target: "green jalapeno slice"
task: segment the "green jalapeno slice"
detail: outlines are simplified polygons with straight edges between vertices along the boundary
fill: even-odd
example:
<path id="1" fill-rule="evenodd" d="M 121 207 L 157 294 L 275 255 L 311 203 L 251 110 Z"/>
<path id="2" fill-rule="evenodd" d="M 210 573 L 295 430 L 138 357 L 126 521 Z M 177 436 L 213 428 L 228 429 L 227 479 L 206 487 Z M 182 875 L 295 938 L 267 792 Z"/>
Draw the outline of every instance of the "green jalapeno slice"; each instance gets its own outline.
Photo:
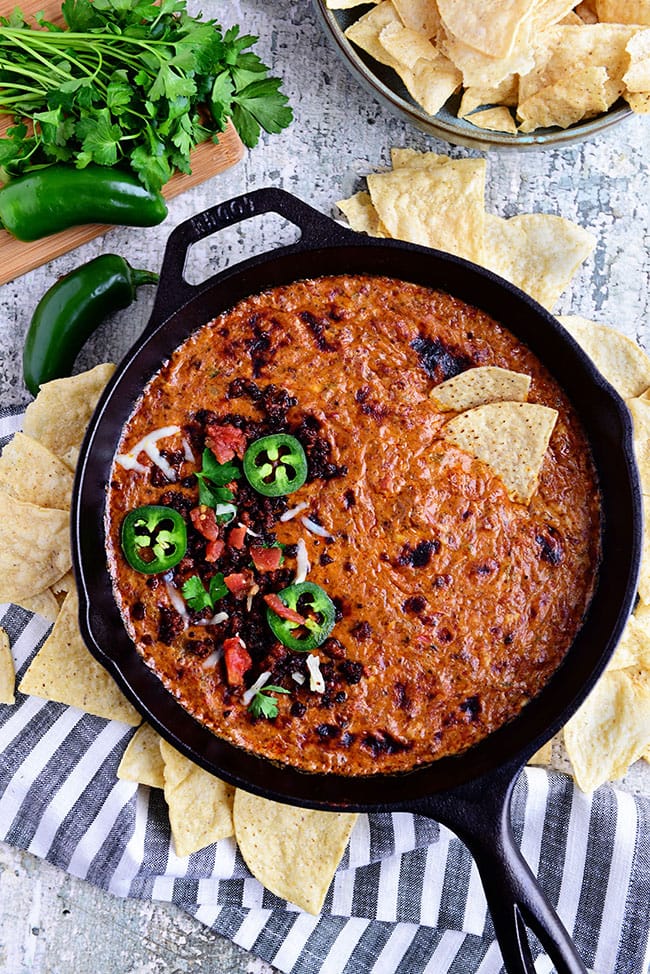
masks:
<path id="1" fill-rule="evenodd" d="M 151 574 L 164 572 L 173 567 L 181 561 L 187 549 L 187 531 L 186 524 L 182 516 L 172 508 L 160 505 L 145 505 L 129 512 L 124 519 L 121 530 L 121 545 L 126 559 L 130 566 L 140 573 Z"/>
<path id="2" fill-rule="evenodd" d="M 273 596 L 266 596 L 267 608 L 267 621 L 275 636 L 289 649 L 306 652 L 318 647 L 327 639 L 335 625 L 336 609 L 333 602 L 321 587 L 311 582 L 294 583 Z M 284 617 L 282 606 L 288 611 Z M 303 621 L 298 622 L 296 616 Z"/>
<path id="3" fill-rule="evenodd" d="M 260 494 L 273 497 L 293 493 L 305 483 L 307 476 L 307 460 L 303 447 L 295 437 L 287 434 L 280 433 L 266 436 L 254 441 L 246 450 L 243 460 L 244 473 L 251 486 Z"/>

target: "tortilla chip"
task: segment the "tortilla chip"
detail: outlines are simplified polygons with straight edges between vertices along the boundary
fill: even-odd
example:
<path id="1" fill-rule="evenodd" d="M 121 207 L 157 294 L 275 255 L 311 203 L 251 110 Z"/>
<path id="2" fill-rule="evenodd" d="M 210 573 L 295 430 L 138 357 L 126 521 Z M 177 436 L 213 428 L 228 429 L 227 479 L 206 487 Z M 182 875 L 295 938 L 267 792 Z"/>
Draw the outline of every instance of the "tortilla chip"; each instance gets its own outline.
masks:
<path id="1" fill-rule="evenodd" d="M 21 692 L 76 707 L 90 714 L 136 726 L 141 723 L 141 717 L 122 694 L 108 672 L 91 656 L 80 635 L 78 625 L 79 606 L 75 590 L 67 595 L 50 635 L 30 665 L 19 686 Z"/>
<path id="2" fill-rule="evenodd" d="M 160 738 L 156 731 L 148 724 L 144 723 L 136 730 L 125 751 L 117 771 L 117 778 L 157 788 L 164 788 L 164 761 L 161 753 Z"/>
<path id="3" fill-rule="evenodd" d="M 590 792 L 606 781 L 622 778 L 629 768 L 646 750 L 650 742 L 650 672 L 636 669 L 606 671 L 583 705 L 567 724 L 564 731 L 565 746 L 572 765 L 578 786 L 585 792 Z"/>
<path id="4" fill-rule="evenodd" d="M 438 9 L 446 29 L 470 47 L 492 58 L 506 58 L 512 51 L 522 23 L 531 13 L 536 0 L 502 0 L 497 4 L 476 3 L 476 0 L 438 0 Z"/>
<path id="5" fill-rule="evenodd" d="M 71 591 L 75 590 L 76 585 L 73 571 L 71 570 L 55 581 L 51 586 L 51 590 L 55 596 L 67 595 Z"/>
<path id="6" fill-rule="evenodd" d="M 431 391 L 430 396 L 438 407 L 444 411 L 449 410 L 460 412 L 491 402 L 504 401 L 526 401 L 531 381 L 530 376 L 503 368 L 490 366 L 483 366 L 469 369 L 441 383 Z"/>
<path id="7" fill-rule="evenodd" d="M 507 220 L 487 213 L 485 220 L 485 266 L 516 285 L 548 309 L 552 309 L 582 263 L 594 250 L 597 241 L 593 235 L 577 225 L 559 216 L 538 213 L 518 215 Z"/>
<path id="8" fill-rule="evenodd" d="M 319 913 L 358 816 L 354 814 L 316 811 L 287 806 L 258 797 L 238 789 L 235 795 L 233 816 L 236 839 L 241 853 L 250 871 L 267 889 L 312 914 Z"/>
<path id="9" fill-rule="evenodd" d="M 0 704 L 14 705 L 15 701 L 15 670 L 8 633 L 0 627 Z"/>
<path id="10" fill-rule="evenodd" d="M 326 0 L 326 6 L 330 9 L 349 9 L 362 4 L 375 3 L 381 2 L 378 0 Z"/>
<path id="11" fill-rule="evenodd" d="M 435 115 L 460 86 L 462 82 L 462 75 L 449 59 L 441 53 L 437 59 L 433 61 L 423 58 L 419 59 L 414 69 L 406 72 L 400 69 L 399 73 L 413 99 L 430 115 Z"/>
<path id="12" fill-rule="evenodd" d="M 443 29 L 439 11 L 436 0 L 394 0 L 394 5 L 404 26 L 420 33 L 426 38 L 431 39 L 437 38 Z"/>
<path id="13" fill-rule="evenodd" d="M 532 20 L 535 32 L 540 32 L 545 30 L 557 23 L 563 22 L 568 16 L 572 22 L 581 23 L 580 18 L 571 14 L 575 5 L 575 0 L 539 0 L 532 12 Z"/>
<path id="14" fill-rule="evenodd" d="M 629 63 L 629 55 L 626 51 L 626 46 L 634 32 L 634 28 L 620 25 L 606 24 L 593 24 L 580 26 L 555 26 L 550 28 L 538 39 L 535 51 L 535 67 L 519 79 L 520 114 L 525 103 L 544 89 L 549 89 L 548 97 L 555 93 L 556 100 L 564 92 L 568 104 L 572 86 L 580 93 L 585 87 L 585 81 L 589 79 L 589 86 L 593 86 L 597 77 L 602 79 L 602 72 L 594 73 L 593 69 L 605 69 L 607 77 L 600 90 L 607 109 L 615 102 L 624 89 L 622 77 Z"/>
<path id="15" fill-rule="evenodd" d="M 14 603 L 25 609 L 40 616 L 50 623 L 54 623 L 59 613 L 59 603 L 50 588 L 34 596 L 18 600 Z"/>
<path id="16" fill-rule="evenodd" d="M 388 0 L 383 1 L 365 14 L 345 31 L 346 37 L 376 60 L 395 69 L 399 68 L 399 62 L 387 52 L 380 42 L 379 37 L 383 29 L 390 24 L 402 25 L 394 5 Z"/>
<path id="17" fill-rule="evenodd" d="M 591 24 L 597 23 L 599 19 L 594 6 L 595 0 L 585 0 L 577 5 L 575 9 L 576 13 L 584 23 Z"/>
<path id="18" fill-rule="evenodd" d="M 69 513 L 20 501 L 0 490 L 0 521 L 3 526 L 3 536 L 0 548 L 0 602 L 19 602 L 47 589 L 71 567 Z"/>
<path id="19" fill-rule="evenodd" d="M 643 532 L 643 536 L 641 560 L 638 583 L 638 593 L 640 601 L 646 606 L 650 606 L 650 531 L 646 528 Z M 642 498 L 644 526 L 650 525 L 650 498 L 644 494 Z"/>
<path id="20" fill-rule="evenodd" d="M 528 764 L 534 766 L 550 766 L 552 759 L 552 740 L 549 740 L 529 759 Z"/>
<path id="21" fill-rule="evenodd" d="M 391 22 L 380 31 L 379 42 L 386 52 L 399 64 L 412 71 L 420 59 L 435 61 L 441 56 L 435 46 L 423 35 L 396 22 Z"/>
<path id="22" fill-rule="evenodd" d="M 347 199 L 338 201 L 336 204 L 346 217 L 351 229 L 358 232 L 363 232 L 376 237 L 383 237 L 387 235 L 382 228 L 377 214 L 372 203 L 369 192 L 359 192 Z"/>
<path id="23" fill-rule="evenodd" d="M 169 811 L 169 817 L 176 854 L 181 857 L 186 856 L 233 834 L 233 818 L 232 811 L 234 788 L 204 770 L 180 753 L 164 740 L 160 738 L 160 749 L 164 764 L 164 792 Z"/>
<path id="24" fill-rule="evenodd" d="M 479 263 L 483 262 L 484 194 L 486 163 L 484 159 L 467 158 L 451 160 L 449 164 L 420 169 L 409 167 L 382 174 L 372 174 L 367 177 L 369 192 L 378 215 L 392 237 L 449 252 Z"/>
<path id="25" fill-rule="evenodd" d="M 106 363 L 70 378 L 57 379 L 42 385 L 36 398 L 27 408 L 23 427 L 25 433 L 41 443 L 73 469 L 85 431 L 100 395 L 115 369 L 114 365 Z"/>
<path id="26" fill-rule="evenodd" d="M 69 510 L 70 506 L 73 480 L 73 475 L 69 468 L 53 453 L 41 443 L 18 431 L 4 448 L 0 457 L 0 487 L 20 500 L 41 506 L 63 510 Z"/>
<path id="27" fill-rule="evenodd" d="M 581 18 L 574 12 L 571 12 L 559 21 L 560 25 L 580 26 L 583 22 Z"/>
<path id="28" fill-rule="evenodd" d="M 646 114 L 650 113 L 650 93 L 634 93 L 624 92 L 624 97 L 628 103 L 632 111 L 638 114 Z"/>
<path id="29" fill-rule="evenodd" d="M 470 47 L 461 40 L 453 35 L 448 34 L 439 41 L 441 49 L 459 69 L 463 76 L 464 86 L 494 87 L 503 83 L 505 79 L 517 74 L 522 75 L 531 71 L 535 65 L 535 56 L 531 41 L 531 21 L 524 21 L 521 26 L 520 36 L 514 46 L 511 54 L 503 58 L 495 58 L 484 54 Z"/>
<path id="30" fill-rule="evenodd" d="M 588 355 L 605 378 L 625 400 L 637 397 L 650 388 L 650 357 L 632 340 L 617 330 L 606 325 L 577 316 L 559 316 L 558 320 Z"/>
<path id="31" fill-rule="evenodd" d="M 436 168 L 440 166 L 453 165 L 454 160 L 449 156 L 426 151 L 422 152 L 414 149 L 405 147 L 404 148 L 394 147 L 390 149 L 391 155 L 391 163 L 394 170 L 406 168 L 423 169 Z"/>
<path id="32" fill-rule="evenodd" d="M 609 78 L 606 68 L 601 66 L 590 66 L 583 69 L 580 73 L 540 89 L 532 95 L 518 104 L 517 115 L 521 123 L 520 128 L 523 133 L 530 133 L 539 128 L 557 127 L 565 129 L 587 118 L 593 117 L 606 111 L 612 102 L 609 92 Z"/>
<path id="33" fill-rule="evenodd" d="M 503 132 L 516 135 L 517 131 L 517 126 L 508 108 L 499 106 L 472 113 L 466 117 L 467 121 L 476 126 L 483 129 Z"/>
<path id="34" fill-rule="evenodd" d="M 500 85 L 492 88 L 472 86 L 465 89 L 463 93 L 458 111 L 458 115 L 461 119 L 481 106 L 516 106 L 518 99 L 518 79 L 515 75 L 507 77 Z"/>
<path id="35" fill-rule="evenodd" d="M 610 22 L 619 24 L 650 25 L 650 0 L 595 0 L 596 11 L 598 18 L 602 22 Z"/>
<path id="36" fill-rule="evenodd" d="M 650 93 L 650 30 L 643 30 L 634 35 L 628 43 L 626 49 L 630 56 L 630 64 L 622 79 L 629 92 Z"/>
<path id="37" fill-rule="evenodd" d="M 610 671 L 641 667 L 646 670 L 650 671 L 650 607 L 639 605 L 634 613 L 629 618 L 618 645 L 608 665 Z"/>
<path id="38" fill-rule="evenodd" d="M 524 402 L 497 402 L 486 404 L 464 412 L 450 420 L 443 429 L 442 436 L 463 450 L 488 465 L 502 481 L 512 499 L 527 505 L 534 494 L 546 451 L 558 414 L 556 410 L 541 405 Z"/>

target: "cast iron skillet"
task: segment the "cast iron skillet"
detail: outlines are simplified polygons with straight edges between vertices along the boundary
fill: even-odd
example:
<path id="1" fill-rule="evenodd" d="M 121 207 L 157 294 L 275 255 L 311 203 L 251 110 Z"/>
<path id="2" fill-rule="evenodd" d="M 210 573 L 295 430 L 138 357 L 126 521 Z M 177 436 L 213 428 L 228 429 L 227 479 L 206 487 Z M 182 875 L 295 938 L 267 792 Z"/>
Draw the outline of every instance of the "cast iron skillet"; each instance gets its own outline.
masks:
<path id="1" fill-rule="evenodd" d="M 74 565 L 79 589 L 81 631 L 92 653 L 107 668 L 144 718 L 177 748 L 206 769 L 235 785 L 271 799 L 308 807 L 344 811 L 410 811 L 434 818 L 450 827 L 469 846 L 479 868 L 508 974 L 535 974 L 526 927 L 533 930 L 561 974 L 586 974 L 582 961 L 515 844 L 508 817 L 514 782 L 527 759 L 560 728 L 589 692 L 613 652 L 635 598 L 642 528 L 640 493 L 632 448 L 631 423 L 624 404 L 555 319 L 520 291 L 489 272 L 452 256 L 405 243 L 367 238 L 344 229 L 284 191 L 267 189 L 246 194 L 205 211 L 177 227 L 169 238 L 152 317 L 141 338 L 119 366 L 91 421 L 79 461 L 72 512 Z M 313 276 L 354 272 L 384 274 L 444 290 L 485 310 L 523 340 L 544 362 L 569 395 L 587 431 L 600 479 L 604 509 L 603 560 L 596 592 L 585 622 L 560 669 L 541 693 L 513 721 L 461 755 L 447 757 L 406 774 L 350 778 L 333 774 L 310 774 L 274 764 L 220 740 L 183 710 L 139 657 L 127 635 L 115 603 L 105 562 L 104 506 L 106 486 L 122 428 L 148 380 L 189 334 L 242 298 L 274 286 Z M 189 247 L 220 229 L 270 211 L 281 215 L 303 232 L 299 242 L 246 260 L 195 287 L 183 278 Z"/>

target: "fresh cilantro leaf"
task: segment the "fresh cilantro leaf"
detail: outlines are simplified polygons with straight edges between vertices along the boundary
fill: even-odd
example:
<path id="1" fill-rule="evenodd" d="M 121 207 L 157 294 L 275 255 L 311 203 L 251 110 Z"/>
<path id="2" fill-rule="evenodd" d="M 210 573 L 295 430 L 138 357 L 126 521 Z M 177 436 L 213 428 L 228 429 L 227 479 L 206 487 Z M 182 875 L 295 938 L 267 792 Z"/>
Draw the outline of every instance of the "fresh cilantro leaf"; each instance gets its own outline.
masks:
<path id="1" fill-rule="evenodd" d="M 233 122 L 242 141 L 247 147 L 251 148 L 257 145 L 260 137 L 261 129 L 259 124 L 251 113 L 239 103 L 235 102 L 232 108 L 232 116 Z"/>
<path id="2" fill-rule="evenodd" d="M 111 121 L 111 116 L 107 107 L 99 111 L 95 117 L 86 117 L 76 125 L 77 135 L 81 138 L 83 151 L 89 154 L 92 160 L 101 165 L 113 165 L 117 162 L 119 145 L 122 133 L 119 126 Z"/>
<path id="3" fill-rule="evenodd" d="M 209 507 L 215 508 L 219 504 L 226 504 L 231 503 L 234 499 L 234 495 L 232 491 L 224 487 L 215 487 L 208 483 L 204 478 L 197 475 L 199 486 L 199 503 Z"/>
<path id="4" fill-rule="evenodd" d="M 205 448 L 202 455 L 202 469 L 197 473 L 197 477 L 200 476 L 206 477 L 218 486 L 224 486 L 234 480 L 241 478 L 242 474 L 239 468 L 232 460 L 222 464 L 218 462 L 214 454 L 209 448 Z"/>
<path id="5" fill-rule="evenodd" d="M 198 575 L 194 575 L 185 582 L 182 587 L 182 593 L 185 600 L 191 609 L 198 612 L 206 608 L 213 608 L 213 603 L 211 595 L 205 588 L 201 580 Z"/>
<path id="6" fill-rule="evenodd" d="M 209 591 L 213 604 L 226 596 L 229 591 L 224 582 L 224 575 L 221 573 L 217 573 L 210 579 L 209 586 Z"/>
<path id="7" fill-rule="evenodd" d="M 279 91 L 281 80 L 270 78 L 255 81 L 236 93 L 235 100 L 239 105 L 250 113 L 264 130 L 270 133 L 277 133 L 290 124 L 293 118 L 293 111 L 288 105 L 288 98 Z"/>
<path id="8" fill-rule="evenodd" d="M 254 695 L 248 708 L 253 717 L 260 718 L 272 719 L 276 717 L 278 713 L 277 703 L 274 697 L 267 696 L 269 692 L 287 694 L 289 694 L 289 691 L 281 687 L 273 685 L 266 685 Z"/>
<path id="9" fill-rule="evenodd" d="M 227 119 L 231 113 L 232 99 L 234 92 L 234 86 L 228 71 L 224 71 L 218 75 L 215 79 L 210 98 L 210 108 L 212 116 L 217 127 L 222 129 L 225 126 Z"/>

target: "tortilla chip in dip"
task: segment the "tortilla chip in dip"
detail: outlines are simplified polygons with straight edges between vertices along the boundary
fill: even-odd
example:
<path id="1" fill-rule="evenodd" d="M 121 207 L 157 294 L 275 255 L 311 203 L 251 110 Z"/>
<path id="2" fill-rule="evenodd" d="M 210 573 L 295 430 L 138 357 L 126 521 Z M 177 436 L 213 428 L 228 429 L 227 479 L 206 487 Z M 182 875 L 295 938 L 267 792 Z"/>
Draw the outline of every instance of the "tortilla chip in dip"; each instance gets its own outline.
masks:
<path id="1" fill-rule="evenodd" d="M 0 704 L 14 705 L 15 701 L 15 669 L 11 650 L 9 637 L 7 633 L 4 629 L 0 628 Z"/>
<path id="2" fill-rule="evenodd" d="M 186 856 L 233 834 L 232 807 L 234 788 L 204 770 L 184 756 L 164 740 L 160 738 L 160 749 L 164 764 L 164 792 L 169 811 L 169 817 L 176 854 L 181 857 Z"/>
<path id="3" fill-rule="evenodd" d="M 141 717 L 122 694 L 105 668 L 91 656 L 80 635 L 78 623 L 78 599 L 75 591 L 71 591 L 66 597 L 50 635 L 46 640 L 27 670 L 19 686 L 21 692 L 76 707 L 90 714 L 136 726 L 141 723 Z"/>
<path id="4" fill-rule="evenodd" d="M 117 771 L 117 778 L 161 789 L 164 787 L 164 761 L 161 753 L 160 738 L 156 731 L 149 725 L 145 723 L 138 728 L 127 746 Z"/>
<path id="5" fill-rule="evenodd" d="M 237 789 L 235 796 L 233 814 L 236 839 L 241 853 L 250 871 L 267 889 L 312 914 L 319 913 L 358 816 L 354 814 L 316 811 L 289 806 L 264 799 Z"/>
<path id="6" fill-rule="evenodd" d="M 511 497 L 522 504 L 528 504 L 534 494 L 548 444 L 558 415 L 556 410 L 537 404 L 522 402 L 497 402 L 483 405 L 462 413 L 450 420 L 443 429 L 443 437 L 465 451 L 488 465 L 502 481 Z"/>
<path id="7" fill-rule="evenodd" d="M 504 401 L 526 401 L 531 381 L 530 376 L 510 370 L 492 366 L 482 366 L 467 370 L 441 383 L 432 389 L 430 396 L 440 409 L 461 412 L 489 402 Z"/>
<path id="8" fill-rule="evenodd" d="M 53 380 L 42 385 L 36 398 L 27 408 L 24 421 L 24 432 L 41 443 L 73 469 L 84 434 L 100 395 L 114 371 L 115 365 L 106 363 L 72 377 Z"/>
<path id="9" fill-rule="evenodd" d="M 21 432 L 17 432 L 4 448 L 0 457 L 0 487 L 20 500 L 48 508 L 68 510 L 70 506 L 73 478 L 73 473 L 60 459 L 41 443 Z"/>
<path id="10" fill-rule="evenodd" d="M 0 549 L 0 602 L 18 602 L 42 592 L 69 570 L 71 566 L 69 531 L 69 513 L 21 501 L 0 490 L 0 520 L 3 525 L 3 537 Z"/>

